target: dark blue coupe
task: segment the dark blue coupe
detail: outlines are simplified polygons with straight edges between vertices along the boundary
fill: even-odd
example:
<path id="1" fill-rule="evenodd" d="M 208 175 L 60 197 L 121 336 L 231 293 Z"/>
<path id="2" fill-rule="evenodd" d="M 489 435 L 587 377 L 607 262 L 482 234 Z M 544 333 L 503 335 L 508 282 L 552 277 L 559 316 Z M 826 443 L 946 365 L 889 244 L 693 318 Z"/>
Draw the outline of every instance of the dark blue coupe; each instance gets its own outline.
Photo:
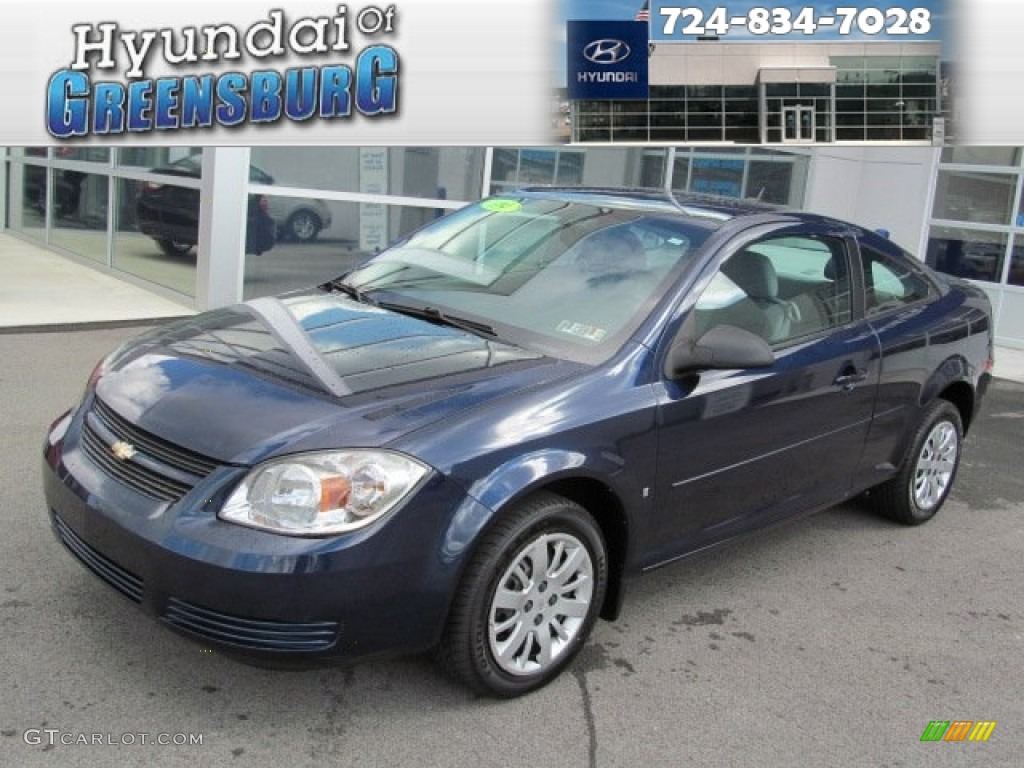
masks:
<path id="1" fill-rule="evenodd" d="M 597 618 L 617 616 L 626 578 L 788 518 L 813 512 L 866 492 L 882 513 L 907 525 L 934 517 L 954 483 L 963 443 L 989 382 L 993 351 L 990 306 L 982 290 L 934 272 L 886 239 L 847 222 L 763 205 L 609 190 L 535 189 L 489 198 L 436 221 L 328 285 L 214 311 L 150 331 L 98 363 L 80 405 L 54 422 L 45 445 L 45 492 L 55 534 L 88 569 L 164 623 L 221 650 L 273 660 L 357 659 L 377 654 L 435 649 L 443 665 L 479 692 L 514 697 L 554 679 L 580 649 Z"/>

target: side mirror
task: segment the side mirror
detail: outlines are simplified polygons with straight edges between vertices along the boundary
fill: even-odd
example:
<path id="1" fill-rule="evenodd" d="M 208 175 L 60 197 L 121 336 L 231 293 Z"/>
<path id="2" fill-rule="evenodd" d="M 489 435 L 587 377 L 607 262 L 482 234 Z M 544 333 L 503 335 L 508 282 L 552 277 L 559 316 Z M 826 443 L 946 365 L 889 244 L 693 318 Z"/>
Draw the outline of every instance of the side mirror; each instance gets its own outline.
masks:
<path id="1" fill-rule="evenodd" d="M 730 325 L 718 325 L 709 330 L 697 340 L 684 336 L 677 337 L 670 348 L 665 364 L 665 375 L 671 379 L 677 379 L 689 373 L 711 369 L 737 369 L 770 367 L 775 361 L 774 353 L 765 340 L 749 331 Z"/>

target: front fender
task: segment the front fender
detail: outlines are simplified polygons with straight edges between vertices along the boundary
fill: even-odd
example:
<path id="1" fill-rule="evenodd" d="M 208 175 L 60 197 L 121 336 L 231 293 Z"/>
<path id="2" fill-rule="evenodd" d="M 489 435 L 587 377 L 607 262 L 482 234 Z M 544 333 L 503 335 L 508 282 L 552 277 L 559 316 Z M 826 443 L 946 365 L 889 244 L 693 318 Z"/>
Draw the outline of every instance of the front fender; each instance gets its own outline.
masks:
<path id="1" fill-rule="evenodd" d="M 593 457 L 578 451 L 562 449 L 544 449 L 517 456 L 496 467 L 485 476 L 473 482 L 467 490 L 467 495 L 454 514 L 444 540 L 443 553 L 445 558 L 456 559 L 464 555 L 473 545 L 481 533 L 503 508 L 535 491 L 559 480 L 569 478 L 589 478 L 608 486 L 621 500 L 624 492 L 615 479 L 622 475 L 623 458 L 605 451 Z"/>

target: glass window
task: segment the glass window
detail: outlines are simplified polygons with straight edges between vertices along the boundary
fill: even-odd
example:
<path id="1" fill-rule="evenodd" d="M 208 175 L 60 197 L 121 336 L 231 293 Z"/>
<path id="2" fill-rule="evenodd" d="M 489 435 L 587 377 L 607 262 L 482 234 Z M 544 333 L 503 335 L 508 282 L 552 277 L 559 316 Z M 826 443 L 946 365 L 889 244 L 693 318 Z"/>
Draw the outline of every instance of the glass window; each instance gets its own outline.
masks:
<path id="1" fill-rule="evenodd" d="M 874 69 L 865 70 L 865 79 L 869 89 L 876 86 L 887 85 L 898 85 L 900 81 L 900 72 L 896 70 Z"/>
<path id="2" fill-rule="evenodd" d="M 650 188 L 663 188 L 664 184 L 664 175 L 666 156 L 663 151 L 651 152 L 645 152 L 643 156 L 641 173 L 640 186 Z"/>
<path id="3" fill-rule="evenodd" d="M 187 157 L 200 154 L 202 149 L 197 147 L 123 147 L 117 150 L 117 165 L 145 169 L 149 169 L 164 166 Z"/>
<path id="4" fill-rule="evenodd" d="M 719 99 L 690 99 L 687 103 L 687 110 L 690 114 L 701 113 L 719 113 L 722 109 L 722 101 Z"/>
<path id="5" fill-rule="evenodd" d="M 588 142 L 606 142 L 610 140 L 610 129 L 606 127 L 596 126 L 585 126 L 580 124 L 577 131 L 579 141 Z"/>
<path id="6" fill-rule="evenodd" d="M 65 249 L 104 264 L 107 262 L 107 219 L 109 179 L 105 175 L 81 173 L 77 171 L 54 169 L 54 214 L 52 222 L 52 242 Z"/>
<path id="7" fill-rule="evenodd" d="M 195 246 L 198 241 L 198 222 L 200 202 L 200 190 L 170 185 L 122 179 L 117 181 L 117 213 L 114 224 L 113 267 L 190 296 L 195 294 L 196 270 Z"/>
<path id="8" fill-rule="evenodd" d="M 17 169 L 13 177 L 16 181 L 19 172 L 21 176 L 20 208 L 12 218 L 21 225 L 18 228 L 21 233 L 39 241 L 45 241 L 46 216 L 49 198 L 48 191 L 49 179 L 46 167 L 27 165 L 21 166 L 11 166 Z"/>
<path id="9" fill-rule="evenodd" d="M 578 185 L 583 183 L 584 163 L 586 155 L 582 150 L 535 148 L 504 148 L 495 150 L 492 166 L 492 189 L 498 191 L 505 189 L 531 185 Z M 591 155 L 599 150 L 590 150 Z M 618 184 L 625 183 L 620 180 Z"/>
<path id="10" fill-rule="evenodd" d="M 611 120 L 609 115 L 601 114 L 582 114 L 577 116 L 576 122 L 578 127 L 590 129 L 605 129 L 609 127 Z"/>
<path id="11" fill-rule="evenodd" d="M 892 309 L 915 303 L 928 297 L 931 293 L 931 284 L 913 264 L 909 255 L 906 264 L 899 262 L 887 255 L 866 246 L 861 245 L 861 254 L 866 282 L 865 291 L 866 309 L 868 316 L 880 314 Z"/>
<path id="12" fill-rule="evenodd" d="M 910 84 L 905 82 L 902 86 L 902 98 L 909 99 L 913 98 L 920 99 L 934 100 L 936 96 L 936 87 L 934 82 L 923 84 Z"/>
<path id="13" fill-rule="evenodd" d="M 649 89 L 649 95 L 651 99 L 667 99 L 680 100 L 685 98 L 686 94 L 686 86 L 680 86 L 651 85 Z"/>
<path id="14" fill-rule="evenodd" d="M 848 273 L 845 248 L 839 239 L 803 236 L 768 238 L 748 245 L 728 259 L 698 301 L 688 322 L 693 324 L 692 334 L 696 338 L 717 325 L 732 325 L 759 335 L 769 343 L 777 345 L 814 335 L 851 321 Z"/>
<path id="15" fill-rule="evenodd" d="M 767 202 L 786 205 L 790 203 L 790 192 L 793 178 L 794 164 L 790 162 L 777 162 L 751 161 L 748 167 L 746 196 Z"/>
<path id="16" fill-rule="evenodd" d="M 82 147 L 60 146 L 55 148 L 54 157 L 59 160 L 69 160 L 102 163 L 109 163 L 110 151 L 109 149 L 97 147 Z"/>
<path id="17" fill-rule="evenodd" d="M 616 114 L 646 114 L 648 110 L 647 101 L 621 101 L 613 103 L 612 113 Z"/>
<path id="18" fill-rule="evenodd" d="M 584 154 L 581 152 L 569 151 L 559 151 L 558 162 L 556 173 L 555 183 L 559 185 L 581 185 L 583 178 L 583 168 Z"/>
<path id="19" fill-rule="evenodd" d="M 685 110 L 685 102 L 661 100 L 663 101 L 650 101 L 650 110 L 652 114 L 661 113 L 683 113 Z"/>
<path id="20" fill-rule="evenodd" d="M 692 86 L 686 86 L 686 94 L 688 99 L 708 99 L 717 100 L 721 98 L 723 90 L 723 86 Z"/>
<path id="21" fill-rule="evenodd" d="M 798 97 L 798 84 L 794 83 L 771 83 L 766 85 L 766 93 L 767 97 L 771 98 L 794 97 Z"/>
<path id="22" fill-rule="evenodd" d="M 799 86 L 799 95 L 802 97 L 827 97 L 831 95 L 831 85 L 824 83 L 801 83 Z"/>
<path id="23" fill-rule="evenodd" d="M 926 254 L 926 263 L 935 269 L 955 276 L 994 282 L 1000 281 L 1009 236 L 1005 233 L 939 226 L 932 226 Z"/>
<path id="24" fill-rule="evenodd" d="M 1017 166 L 1020 162 L 1020 147 L 959 146 L 943 148 L 941 159 L 942 163 L 950 163 L 975 165 Z"/>
<path id="25" fill-rule="evenodd" d="M 961 171 L 940 170 L 933 209 L 933 218 L 1004 225 L 1012 224 L 1011 214 L 1017 184 L 1015 176 L 998 174 Z"/>
<path id="26" fill-rule="evenodd" d="M 497 338 L 508 340 L 531 351 L 583 362 L 599 362 L 613 353 L 645 317 L 715 225 L 666 217 L 644 211 L 530 197 L 509 197 L 500 208 L 486 201 L 467 207 L 423 229 L 372 260 L 346 279 L 379 304 L 394 303 L 415 312 L 428 307 L 492 328 Z"/>
<path id="27" fill-rule="evenodd" d="M 646 128 L 648 119 L 646 114 L 617 114 L 613 120 L 613 127 L 620 128 L 624 127 L 631 128 Z"/>
<path id="28" fill-rule="evenodd" d="M 934 56 L 902 56 L 900 66 L 904 72 L 908 72 L 917 71 L 934 75 L 938 70 L 938 59 Z"/>
<path id="29" fill-rule="evenodd" d="M 628 127 L 616 126 L 613 131 L 613 141 L 620 141 L 640 142 L 648 140 L 648 135 L 646 127 Z"/>
<path id="30" fill-rule="evenodd" d="M 1024 286 L 1024 238 L 1015 237 L 1011 257 L 1008 279 L 1008 284 L 1019 286 Z"/>
<path id="31" fill-rule="evenodd" d="M 650 141 L 657 143 L 673 143 L 686 140 L 685 131 L 685 125 L 680 121 L 659 121 L 658 125 L 663 126 L 658 128 L 652 119 L 652 127 L 649 129 Z"/>
<path id="32" fill-rule="evenodd" d="M 444 147 L 387 147 L 252 147 L 251 165 L 271 178 L 260 182 L 298 188 L 347 192 L 367 192 L 433 199 L 474 200 L 480 198 L 484 148 Z"/>
<path id="33" fill-rule="evenodd" d="M 682 113 L 664 113 L 651 115 L 650 124 L 652 128 L 678 128 L 681 133 L 685 123 L 685 115 Z"/>
<path id="34" fill-rule="evenodd" d="M 410 206 L 397 206 L 374 203 L 341 202 L 279 196 L 267 196 L 267 211 L 281 234 L 272 246 L 258 255 L 250 255 L 245 259 L 244 299 L 276 294 L 321 283 L 349 271 L 409 233 L 450 212 L 444 209 Z M 328 225 L 313 238 L 300 239 L 279 230 L 282 224 L 294 216 L 297 210 L 315 209 L 317 202 L 326 205 L 330 220 Z M 250 218 L 249 227 L 254 226 L 254 219 Z"/>
<path id="35" fill-rule="evenodd" d="M 834 56 L 830 58 L 830 64 L 840 70 L 860 70 L 864 68 L 864 57 L 860 56 L 849 57 L 845 56 Z"/>
<path id="36" fill-rule="evenodd" d="M 752 144 L 757 143 L 760 139 L 759 127 L 756 115 L 740 117 L 732 114 L 728 119 L 725 129 L 725 140 L 740 143 Z"/>
<path id="37" fill-rule="evenodd" d="M 725 86 L 723 90 L 724 97 L 728 99 L 733 98 L 753 100 L 755 104 L 758 97 L 758 90 L 757 86 Z"/>
<path id="38" fill-rule="evenodd" d="M 722 117 L 721 113 L 704 113 L 702 114 L 692 114 L 688 115 L 688 125 L 692 127 L 715 129 L 711 131 L 704 131 L 704 133 L 716 138 L 714 140 L 721 140 L 721 135 Z"/>
<path id="39" fill-rule="evenodd" d="M 745 161 L 741 158 L 723 158 L 695 155 L 692 160 L 689 190 L 696 192 L 721 195 L 731 197 L 742 197 L 742 184 Z"/>

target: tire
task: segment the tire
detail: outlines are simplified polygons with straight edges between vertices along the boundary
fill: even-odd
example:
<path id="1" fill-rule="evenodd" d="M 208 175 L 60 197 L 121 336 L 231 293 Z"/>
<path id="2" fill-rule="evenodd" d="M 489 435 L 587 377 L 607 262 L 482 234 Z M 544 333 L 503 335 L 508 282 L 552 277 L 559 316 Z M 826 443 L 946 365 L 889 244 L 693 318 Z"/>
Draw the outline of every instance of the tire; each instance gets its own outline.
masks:
<path id="1" fill-rule="evenodd" d="M 927 408 L 912 439 L 908 453 L 898 474 L 870 492 L 873 505 L 880 513 L 904 525 L 919 525 L 933 518 L 944 502 L 953 484 L 960 461 L 963 438 L 962 420 L 958 411 L 949 401 L 937 400 Z"/>
<path id="2" fill-rule="evenodd" d="M 191 244 L 173 240 L 168 238 L 159 238 L 156 241 L 162 252 L 166 255 L 172 257 L 179 257 L 184 255 L 192 248 Z"/>
<path id="3" fill-rule="evenodd" d="M 311 211 L 305 210 L 301 210 L 291 213 L 285 224 L 285 232 L 287 236 L 298 242 L 306 243 L 314 240 L 322 228 L 322 223 L 319 217 Z"/>
<path id="4" fill-rule="evenodd" d="M 540 493 L 514 506 L 483 538 L 461 580 L 438 651 L 438 659 L 448 672 L 478 693 L 507 699 L 538 689 L 557 677 L 581 648 L 595 623 L 605 596 L 608 574 L 606 547 L 600 531 L 592 517 L 581 506 L 554 494 Z M 543 565 L 545 579 L 534 577 L 538 565 Z"/>

